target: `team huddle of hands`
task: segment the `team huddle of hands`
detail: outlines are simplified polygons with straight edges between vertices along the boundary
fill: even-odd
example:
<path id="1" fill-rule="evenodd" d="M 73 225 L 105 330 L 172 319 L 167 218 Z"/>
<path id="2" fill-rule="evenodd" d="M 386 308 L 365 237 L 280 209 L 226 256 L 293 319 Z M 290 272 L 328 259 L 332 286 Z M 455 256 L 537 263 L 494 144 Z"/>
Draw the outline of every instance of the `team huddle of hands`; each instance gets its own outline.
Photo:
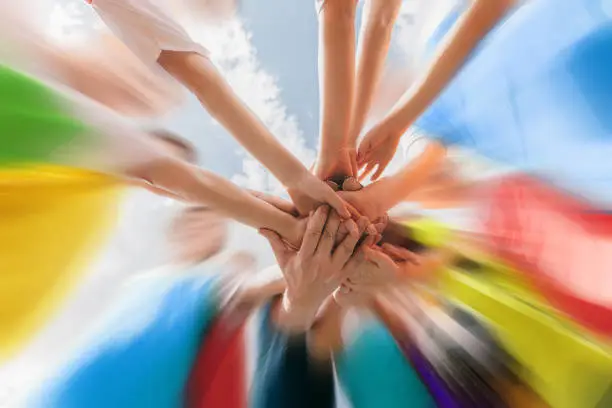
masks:
<path id="1" fill-rule="evenodd" d="M 392 281 L 402 266 L 415 261 L 415 256 L 408 251 L 386 244 L 379 245 L 387 223 L 386 213 L 419 187 L 443 160 L 446 151 L 441 144 L 431 144 L 416 159 L 391 176 L 379 179 L 396 152 L 401 137 L 438 96 L 463 65 L 479 42 L 513 6 L 514 0 L 475 0 L 427 69 L 388 109 L 382 120 L 367 133 L 358 148 L 354 148 L 370 115 L 389 49 L 393 28 L 403 2 L 399 0 L 368 0 L 365 5 L 358 42 L 356 33 L 357 1 L 316 0 L 319 29 L 319 86 L 321 112 L 320 155 L 313 174 L 288 151 L 233 90 L 200 45 L 192 40 L 175 17 L 183 14 L 192 18 L 199 1 L 189 2 L 167 14 L 147 0 L 120 2 L 112 0 L 95 0 L 92 5 L 119 38 L 146 64 L 151 64 L 140 44 L 155 49 L 155 63 L 197 98 L 205 109 L 258 161 L 286 187 L 293 204 L 241 190 L 227 180 L 190 164 L 168 158 L 128 171 L 129 178 L 143 181 L 182 200 L 206 206 L 240 222 L 256 227 L 270 241 L 284 276 L 284 313 L 308 326 L 322 303 L 332 296 L 339 302 L 363 297 Z M 99 101 L 100 81 L 79 81 L 96 84 L 95 89 L 79 89 Z M 370 174 L 374 182 L 362 188 L 358 182 Z M 71 70 L 70 76 L 86 70 Z M 121 77 L 114 74 L 110 83 Z M 353 177 L 336 179 L 336 175 Z"/>
<path id="2" fill-rule="evenodd" d="M 370 184 L 370 189 L 362 187 L 357 177 L 341 177 L 326 178 L 326 183 L 339 200 L 327 200 L 327 204 L 313 204 L 302 196 L 289 189 L 295 204 L 274 197 L 258 194 L 259 198 L 281 210 L 298 217 L 302 234 L 301 245 L 297 246 L 289 242 L 272 230 L 260 228 L 260 233 L 270 244 L 284 279 L 284 291 L 282 305 L 278 316 L 284 326 L 290 329 L 307 330 L 313 323 L 322 305 L 333 298 L 339 305 L 367 304 L 374 294 L 397 281 L 403 268 L 418 264 L 418 256 L 403 248 L 381 242 L 389 218 L 378 202 L 368 200 L 385 198 L 374 188 L 377 183 Z M 341 169 L 337 166 L 327 167 L 333 171 L 348 171 L 355 175 L 360 167 L 354 154 L 339 166 L 355 166 L 350 169 Z M 321 166 L 317 166 L 314 173 L 325 176 Z M 371 170 L 366 167 L 360 178 L 366 176 Z M 380 197 L 371 197 L 373 190 Z"/>

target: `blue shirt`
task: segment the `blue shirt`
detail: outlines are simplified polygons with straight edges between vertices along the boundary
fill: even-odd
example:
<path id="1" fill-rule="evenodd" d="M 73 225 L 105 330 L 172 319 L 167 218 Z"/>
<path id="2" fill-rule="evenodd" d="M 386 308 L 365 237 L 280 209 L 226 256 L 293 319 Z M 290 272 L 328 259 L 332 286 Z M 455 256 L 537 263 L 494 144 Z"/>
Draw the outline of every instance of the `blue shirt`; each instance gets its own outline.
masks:
<path id="1" fill-rule="evenodd" d="M 600 0 L 532 0 L 517 8 L 490 33 L 474 51 L 462 70 L 418 120 L 415 126 L 445 144 L 468 148 L 483 156 L 518 169 L 533 173 L 575 193 L 597 201 L 612 203 L 612 126 L 612 115 L 608 114 L 612 99 L 612 22 L 604 11 Z M 440 26 L 433 40 L 440 41 L 461 14 L 455 10 Z"/>
<path id="2" fill-rule="evenodd" d="M 385 326 L 381 322 L 375 321 L 370 323 L 344 351 L 336 356 L 336 367 L 338 378 L 349 400 L 354 408 L 432 408 L 436 406 L 433 399 Z"/>
<path id="3" fill-rule="evenodd" d="M 112 312 L 100 327 L 99 336 L 74 360 L 41 397 L 40 407 L 51 408 L 173 408 L 183 406 L 184 389 L 203 336 L 216 311 L 213 279 L 209 276 L 166 276 L 141 277 L 125 288 L 119 299 L 113 299 L 116 304 Z"/>

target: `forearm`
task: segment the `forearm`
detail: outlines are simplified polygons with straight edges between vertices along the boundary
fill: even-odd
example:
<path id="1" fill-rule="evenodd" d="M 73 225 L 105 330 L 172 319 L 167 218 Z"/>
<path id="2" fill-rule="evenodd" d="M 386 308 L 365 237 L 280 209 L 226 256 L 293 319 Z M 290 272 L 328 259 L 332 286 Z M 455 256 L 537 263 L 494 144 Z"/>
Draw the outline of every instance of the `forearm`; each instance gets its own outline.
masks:
<path id="1" fill-rule="evenodd" d="M 297 220 L 292 216 L 281 211 L 269 204 L 254 197 L 223 178 L 182 161 L 169 158 L 137 168 L 131 172 L 131 176 L 148 181 L 154 186 L 167 191 L 187 201 L 207 206 L 219 213 L 255 228 L 266 228 L 276 232 L 296 246 L 301 242 L 301 238 Z"/>
<path id="2" fill-rule="evenodd" d="M 340 150 L 346 147 L 350 125 L 352 104 L 354 92 L 355 68 L 355 22 L 356 0 L 326 0 L 319 13 L 319 86 L 321 98 L 320 105 L 321 112 L 320 147 L 319 157 L 335 157 Z"/>
<path id="3" fill-rule="evenodd" d="M 286 185 L 299 177 L 306 169 L 271 133 L 259 119 L 238 97 L 224 79 L 210 60 L 197 54 L 189 53 L 162 53 L 159 62 L 166 70 L 195 94 L 206 109 L 220 123 L 260 162 L 265 166 L 282 182 Z"/>
<path id="4" fill-rule="evenodd" d="M 379 85 L 389 48 L 394 25 L 400 10 L 402 2 L 398 0 L 369 0 L 366 5 L 362 19 L 362 29 L 360 34 L 359 43 L 355 98 L 352 111 L 348 145 L 354 147 L 366 121 L 374 99 L 374 95 Z"/>
<path id="5" fill-rule="evenodd" d="M 333 298 L 329 298 L 322 310 L 320 316 L 311 329 L 309 333 L 309 349 L 312 355 L 319 359 L 328 359 L 331 353 L 341 352 L 344 346 L 341 331 L 342 323 L 345 313 L 345 309 L 338 305 Z"/>
<path id="6" fill-rule="evenodd" d="M 407 196 L 425 183 L 428 179 L 440 166 L 443 162 L 446 154 L 446 148 L 442 145 L 438 143 L 431 143 L 426 148 L 421 155 L 398 172 L 392 176 L 382 179 L 378 183 L 383 183 L 387 186 L 380 191 L 384 192 L 378 197 L 381 201 L 381 208 L 386 211 L 396 206 L 406 199 Z"/>
<path id="7" fill-rule="evenodd" d="M 448 36 L 448 40 L 441 46 L 436 58 L 422 79 L 407 91 L 394 108 L 387 119 L 397 124 L 398 129 L 406 130 L 439 95 L 462 67 L 473 50 L 495 25 L 501 20 L 514 4 L 514 0 L 474 0 L 473 4 Z"/>

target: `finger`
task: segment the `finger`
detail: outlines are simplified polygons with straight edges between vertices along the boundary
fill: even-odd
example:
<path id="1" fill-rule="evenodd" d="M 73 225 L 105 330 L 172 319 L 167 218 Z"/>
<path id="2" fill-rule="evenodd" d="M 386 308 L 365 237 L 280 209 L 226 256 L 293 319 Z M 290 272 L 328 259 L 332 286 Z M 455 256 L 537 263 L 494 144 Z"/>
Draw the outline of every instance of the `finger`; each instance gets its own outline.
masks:
<path id="1" fill-rule="evenodd" d="M 360 144 L 357 151 L 357 163 L 360 164 L 366 161 L 367 157 L 370 153 L 373 147 L 369 136 L 371 134 L 367 134 L 364 138 Z"/>
<path id="2" fill-rule="evenodd" d="M 349 203 L 347 203 L 347 207 L 351 215 L 350 219 L 358 219 L 362 217 L 362 216 L 358 209 Z"/>
<path id="3" fill-rule="evenodd" d="M 377 242 L 378 234 L 374 233 L 376 234 L 368 234 L 363 241 L 362 244 L 365 247 L 370 247 L 374 245 Z"/>
<path id="4" fill-rule="evenodd" d="M 281 268 L 285 266 L 288 260 L 288 257 L 291 251 L 287 246 L 279 235 L 275 232 L 268 229 L 263 228 L 259 230 L 260 235 L 267 239 L 274 253 L 276 259 L 278 263 Z"/>
<path id="5" fill-rule="evenodd" d="M 418 257 L 412 252 L 404 248 L 400 247 L 387 243 L 386 243 L 381 246 L 382 250 L 389 255 L 403 261 L 411 261 L 413 260 L 418 262 Z"/>
<path id="6" fill-rule="evenodd" d="M 404 248 L 399 247 L 386 243 L 381 246 L 381 247 L 385 253 L 401 261 L 414 263 L 415 265 L 419 265 L 420 263 L 418 256 L 412 252 Z"/>
<path id="7" fill-rule="evenodd" d="M 344 280 L 350 276 L 356 272 L 359 268 L 363 266 L 365 262 L 367 262 L 365 254 L 365 247 L 363 243 L 358 246 L 358 248 L 353 251 L 349 258 L 345 263 L 342 271 L 344 275 Z"/>
<path id="8" fill-rule="evenodd" d="M 377 164 L 378 163 L 374 161 L 370 161 L 369 163 L 368 161 L 366 168 L 364 169 L 359 177 L 359 181 L 361 182 L 367 178 L 372 171 L 373 171 Z"/>
<path id="9" fill-rule="evenodd" d="M 389 215 L 386 213 L 384 214 L 372 222 L 375 224 L 380 224 L 384 225 L 384 228 L 378 232 L 383 233 L 384 231 L 388 225 L 389 221 Z"/>
<path id="10" fill-rule="evenodd" d="M 352 234 L 356 235 L 358 238 L 359 234 L 357 224 L 352 220 L 349 220 L 342 222 L 338 230 L 335 241 L 335 246 L 334 250 L 338 248 L 336 247 L 345 239 L 347 235 Z"/>
<path id="11" fill-rule="evenodd" d="M 347 203 L 335 192 L 330 187 L 326 185 L 326 191 L 324 195 L 324 199 L 326 203 L 330 205 L 333 209 L 337 211 L 341 218 L 346 219 L 351 218 L 351 214 L 348 209 Z"/>
<path id="12" fill-rule="evenodd" d="M 356 247 L 359 239 L 359 235 L 353 232 L 346 236 L 343 240 L 338 246 L 334 252 L 332 256 L 332 263 L 338 270 L 342 269 L 345 265 L 352 257 Z"/>
<path id="13" fill-rule="evenodd" d="M 324 205 L 317 208 L 309 217 L 301 248 L 299 252 L 303 255 L 308 257 L 313 255 L 315 252 L 319 242 L 329 214 L 329 207 Z"/>
<path id="14" fill-rule="evenodd" d="M 331 180 L 326 180 L 326 183 L 332 188 L 334 192 L 336 192 L 340 190 L 340 186 L 339 188 L 338 184 Z"/>
<path id="15" fill-rule="evenodd" d="M 367 259 L 374 264 L 379 268 L 384 271 L 394 271 L 397 267 L 395 263 L 391 258 L 381 251 L 376 250 L 366 249 L 365 251 Z"/>
<path id="16" fill-rule="evenodd" d="M 378 234 L 382 234 L 382 233 L 385 229 L 386 228 L 386 224 L 384 223 L 377 223 L 373 225 Z"/>
<path id="17" fill-rule="evenodd" d="M 355 150 L 351 150 L 349 153 L 349 161 L 350 159 L 351 170 L 352 174 L 356 176 L 358 172 L 357 158 L 357 154 Z"/>
<path id="18" fill-rule="evenodd" d="M 344 181 L 342 185 L 342 190 L 345 191 L 357 191 L 362 189 L 363 187 L 355 177 L 349 177 L 344 180 Z"/>
<path id="19" fill-rule="evenodd" d="M 331 256 L 331 254 L 341 222 L 339 215 L 333 210 L 328 218 L 328 219 L 322 234 L 322 236 L 317 247 L 316 253 L 325 256 Z"/>
<path id="20" fill-rule="evenodd" d="M 362 216 L 358 219 L 357 223 L 359 234 L 362 235 L 366 230 L 370 224 L 368 217 Z"/>
<path id="21" fill-rule="evenodd" d="M 378 233 L 378 232 L 373 224 L 369 223 L 366 229 L 366 233 L 370 235 L 377 235 Z"/>
<path id="22" fill-rule="evenodd" d="M 248 190 L 250 194 L 263 201 L 264 201 L 278 209 L 282 211 L 296 216 L 298 212 L 294 204 L 289 201 L 283 199 L 279 197 L 264 193 L 252 190 Z"/>
<path id="23" fill-rule="evenodd" d="M 371 179 L 372 181 L 376 181 L 383 173 L 390 161 L 390 159 L 386 159 L 384 160 L 379 162 L 378 165 L 376 172 L 372 175 Z"/>

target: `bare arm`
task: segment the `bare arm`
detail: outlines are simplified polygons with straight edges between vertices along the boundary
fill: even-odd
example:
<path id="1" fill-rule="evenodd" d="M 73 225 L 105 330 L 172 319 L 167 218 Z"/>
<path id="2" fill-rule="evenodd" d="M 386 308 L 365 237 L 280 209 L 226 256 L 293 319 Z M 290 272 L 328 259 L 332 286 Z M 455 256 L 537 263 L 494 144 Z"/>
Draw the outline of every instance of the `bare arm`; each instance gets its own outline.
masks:
<path id="1" fill-rule="evenodd" d="M 474 0 L 466 14 L 449 35 L 446 43 L 442 45 L 435 61 L 420 81 L 407 91 L 385 120 L 394 124 L 396 129 L 404 133 L 412 124 L 435 99 L 459 71 L 473 50 L 491 29 L 501 20 L 514 4 L 516 0 Z"/>
<path id="2" fill-rule="evenodd" d="M 207 58 L 195 53 L 163 51 L 158 61 L 163 68 L 194 93 L 210 114 L 224 126 L 255 158 L 263 164 L 286 186 L 290 186 L 300 179 L 307 170 L 270 132 L 254 113 L 242 102 L 220 74 L 212 62 Z"/>
<path id="3" fill-rule="evenodd" d="M 371 217 L 378 217 L 407 199 L 411 193 L 424 185 L 432 175 L 439 169 L 445 158 L 446 150 L 442 144 L 432 143 L 426 147 L 422 154 L 393 175 L 381 179 L 356 192 L 342 192 L 342 197 L 365 215 Z"/>
<path id="4" fill-rule="evenodd" d="M 275 231 L 293 245 L 298 247 L 301 241 L 303 222 L 244 191 L 225 179 L 216 175 L 184 162 L 171 158 L 165 158 L 153 163 L 142 166 L 130 172 L 129 176 L 148 181 L 157 188 L 168 191 L 184 200 L 205 205 L 218 213 L 255 228 L 265 228 Z"/>
<path id="5" fill-rule="evenodd" d="M 320 315 L 308 334 L 308 341 L 309 349 L 313 357 L 322 360 L 328 359 L 332 353 L 337 353 L 342 351 L 344 347 L 342 335 L 342 322 L 346 312 L 346 309 L 337 304 L 331 296 L 324 306 Z"/>
<path id="6" fill-rule="evenodd" d="M 345 173 L 340 175 L 348 175 L 353 173 L 349 162 L 338 163 L 338 156 L 347 146 L 351 116 L 351 110 L 354 92 L 355 68 L 355 43 L 356 39 L 355 28 L 356 0 L 324 0 L 319 13 L 319 83 L 321 116 L 320 135 L 321 139 L 317 171 L 319 178 L 328 177 L 336 172 Z"/>
<path id="7" fill-rule="evenodd" d="M 362 20 L 362 28 L 360 33 L 355 98 L 352 111 L 348 145 L 355 148 L 359 135 L 362 130 L 373 102 L 374 96 L 379 84 L 388 52 L 393 28 L 402 4 L 402 0 L 369 0 L 366 4 Z"/>

